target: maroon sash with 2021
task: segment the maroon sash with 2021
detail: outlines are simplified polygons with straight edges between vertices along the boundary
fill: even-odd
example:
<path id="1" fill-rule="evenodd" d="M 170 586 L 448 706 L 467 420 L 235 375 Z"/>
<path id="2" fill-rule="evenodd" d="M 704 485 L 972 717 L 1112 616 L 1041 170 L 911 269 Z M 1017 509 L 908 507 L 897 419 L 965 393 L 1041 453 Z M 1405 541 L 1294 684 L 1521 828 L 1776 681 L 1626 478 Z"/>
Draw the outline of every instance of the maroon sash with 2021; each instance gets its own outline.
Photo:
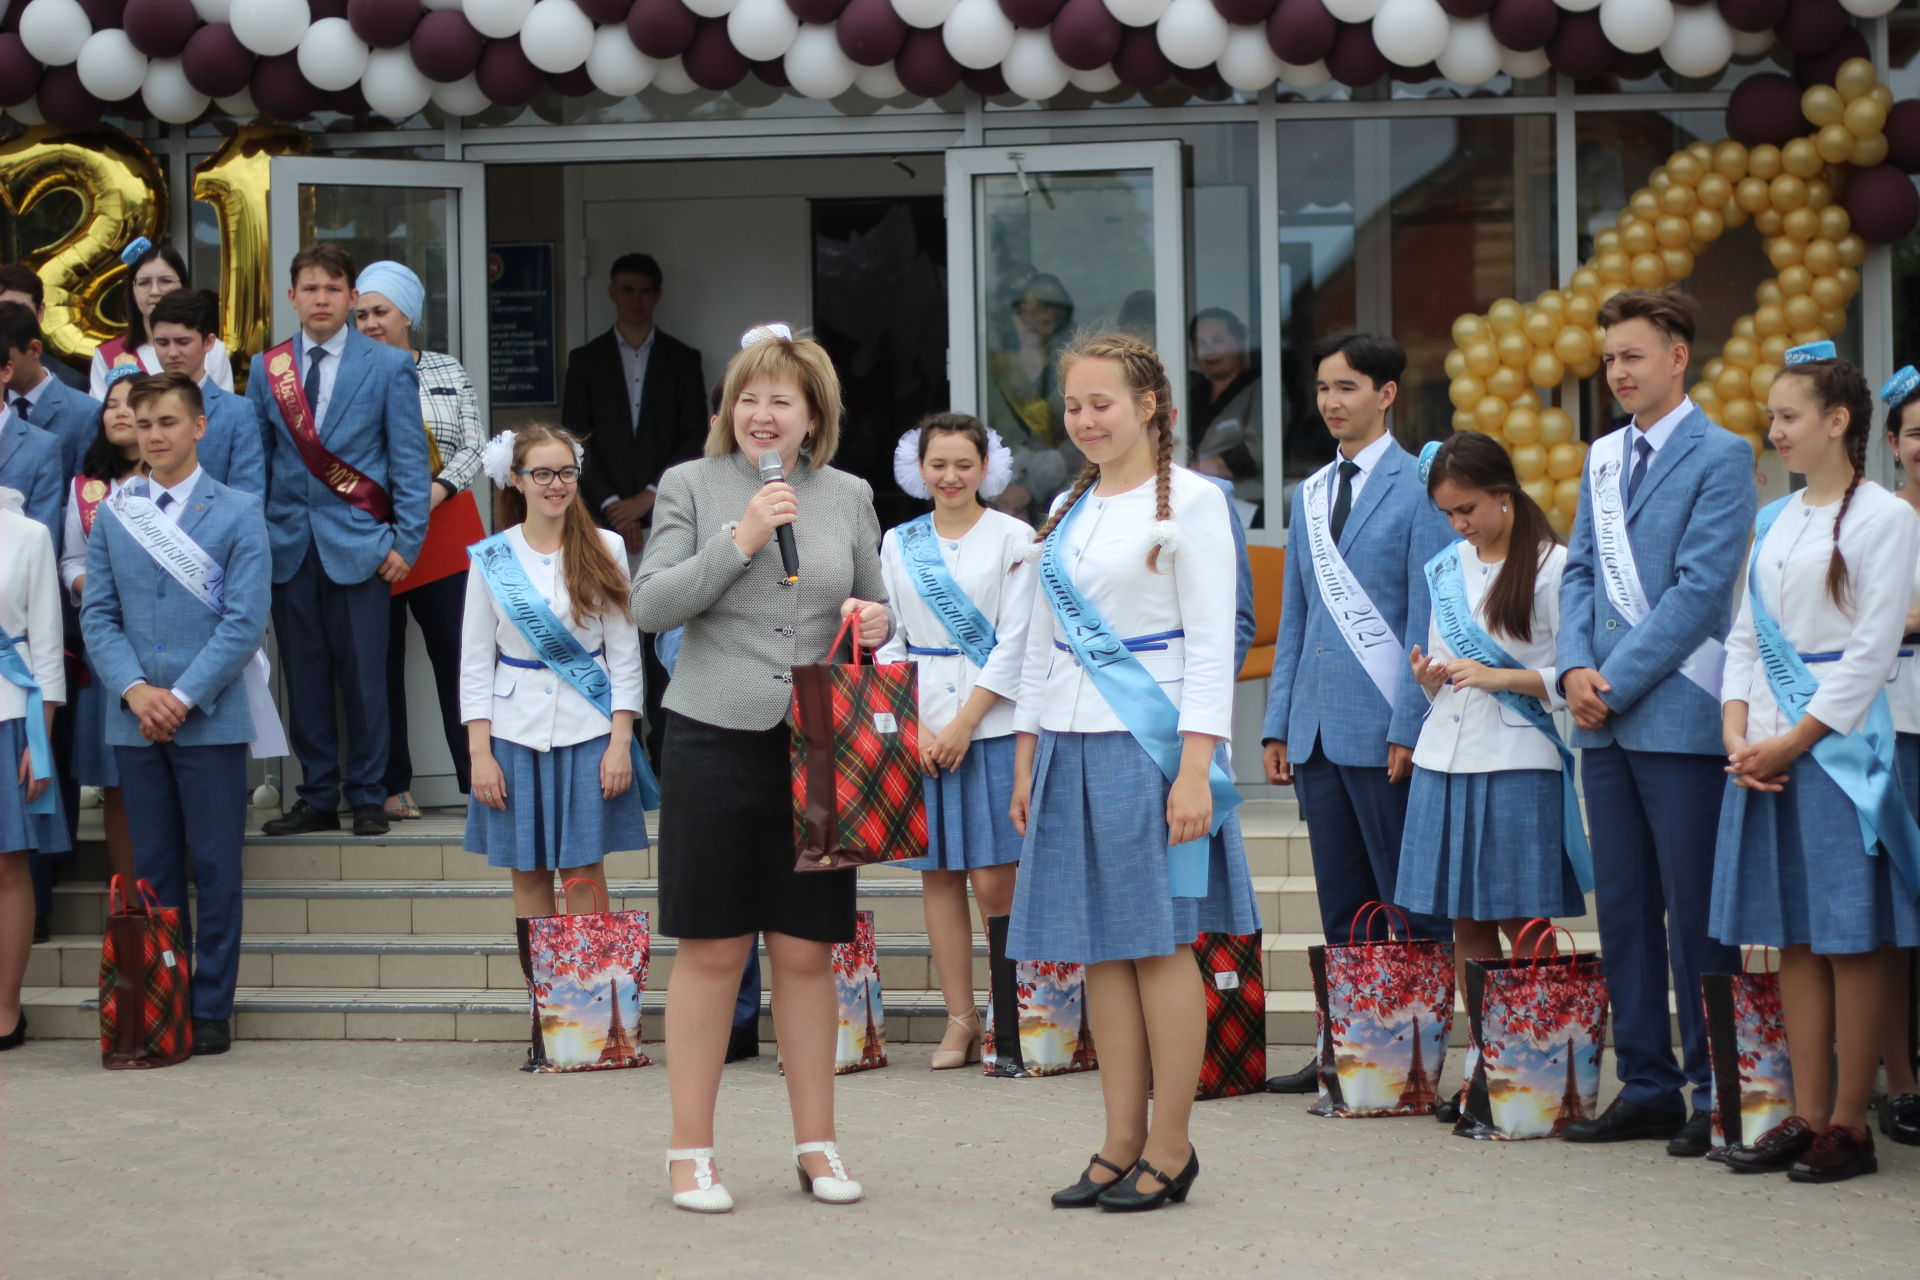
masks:
<path id="1" fill-rule="evenodd" d="M 332 453 L 321 443 L 314 417 L 296 373 L 295 343 L 292 338 L 267 352 L 264 362 L 269 382 L 269 390 L 307 469 L 339 497 L 381 522 L 392 522 L 391 498 L 377 483 Z"/>

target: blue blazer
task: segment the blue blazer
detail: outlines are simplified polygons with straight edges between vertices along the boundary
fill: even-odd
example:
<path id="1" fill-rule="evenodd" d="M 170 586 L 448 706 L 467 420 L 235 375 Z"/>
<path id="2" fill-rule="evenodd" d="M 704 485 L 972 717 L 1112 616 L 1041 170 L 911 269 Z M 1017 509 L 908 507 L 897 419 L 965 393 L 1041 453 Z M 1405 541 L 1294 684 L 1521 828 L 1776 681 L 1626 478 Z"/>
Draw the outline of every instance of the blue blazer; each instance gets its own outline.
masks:
<path id="1" fill-rule="evenodd" d="M 89 659 L 109 706 L 105 740 L 112 746 L 150 746 L 119 695 L 138 681 L 183 692 L 195 704 L 173 740 L 185 746 L 252 742 L 255 734 L 240 677 L 265 638 L 271 598 L 270 555 L 261 500 L 202 474 L 179 524 L 224 570 L 224 613 L 217 615 L 165 572 L 105 505 L 100 508 L 87 546 L 87 583 L 79 614 Z"/>
<path id="2" fill-rule="evenodd" d="M 1752 451 L 1742 440 L 1711 422 L 1696 405 L 1657 453 L 1627 507 L 1627 530 L 1650 614 L 1633 628 L 1614 609 L 1597 572 L 1588 484 L 1584 482 L 1561 588 L 1561 627 L 1556 648 L 1559 677 L 1576 668 L 1595 668 L 1613 689 L 1603 697 L 1613 712 L 1599 731 L 1575 730 L 1573 746 L 1619 745 L 1633 751 L 1722 754 L 1720 702 L 1677 671 L 1682 661 L 1707 638 L 1726 639 L 1756 512 Z"/>
<path id="3" fill-rule="evenodd" d="M 64 470 L 60 442 L 52 434 L 11 414 L 4 431 L 0 431 L 0 485 L 20 491 L 24 499 L 24 514 L 47 527 L 58 549 L 64 531 L 64 509 L 67 490 L 66 478 L 75 473 Z"/>
<path id="4" fill-rule="evenodd" d="M 1224 478 L 1196 472 L 1220 488 L 1227 499 L 1236 549 L 1237 563 L 1235 643 L 1234 647 L 1236 675 L 1244 664 L 1257 628 L 1253 596 L 1254 586 L 1245 526 L 1234 503 L 1234 493 L 1231 481 Z"/>
<path id="5" fill-rule="evenodd" d="M 250 401 L 223 389 L 209 377 L 201 385 L 208 427 L 197 448 L 200 464 L 210 476 L 224 484 L 264 499 L 268 488 L 262 426 L 258 413 Z"/>
<path id="6" fill-rule="evenodd" d="M 311 545 L 318 548 L 322 568 L 331 580 L 345 585 L 370 580 L 390 549 L 412 563 L 417 558 L 426 535 L 431 480 L 416 365 L 406 353 L 349 330 L 325 420 L 317 424 L 322 445 L 382 487 L 392 499 L 393 523 L 382 523 L 335 494 L 308 470 L 270 393 L 262 354 L 253 357 L 247 395 L 264 426 L 269 483 L 266 504 L 275 585 L 291 580 Z"/>
<path id="7" fill-rule="evenodd" d="M 1390 707 L 1347 645 L 1326 607 L 1310 567 L 1302 483 L 1292 494 L 1289 550 L 1281 619 L 1262 738 L 1287 742 L 1291 759 L 1305 759 L 1317 741 L 1331 762 L 1353 767 L 1386 766 L 1388 743 L 1414 747 L 1429 703 L 1406 662 L 1401 662 L 1398 695 Z M 1393 442 L 1355 500 L 1337 547 L 1406 652 L 1427 638 L 1430 609 L 1423 566 L 1455 538 L 1418 479 L 1413 457 Z"/>
<path id="8" fill-rule="evenodd" d="M 58 379 L 50 377 L 49 384 L 33 411 L 33 423 L 55 436 L 60 443 L 63 476 L 79 475 L 82 456 L 99 433 L 102 404 L 83 391 L 73 389 Z"/>

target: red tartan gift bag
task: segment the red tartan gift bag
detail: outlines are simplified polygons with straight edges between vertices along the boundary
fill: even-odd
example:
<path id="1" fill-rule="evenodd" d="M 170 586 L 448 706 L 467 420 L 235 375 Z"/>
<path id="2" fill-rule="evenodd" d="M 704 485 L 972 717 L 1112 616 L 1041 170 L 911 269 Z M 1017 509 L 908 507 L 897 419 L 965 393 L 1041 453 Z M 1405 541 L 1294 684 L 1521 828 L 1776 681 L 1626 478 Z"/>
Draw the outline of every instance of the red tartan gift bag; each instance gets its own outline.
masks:
<path id="1" fill-rule="evenodd" d="M 827 871 L 925 856 L 928 838 L 918 747 L 917 677 L 913 662 L 863 665 L 851 615 L 843 624 L 824 663 L 793 667 L 792 789 L 797 872 Z M 852 638 L 852 663 L 840 664 L 831 661 L 843 637 Z"/>
<path id="2" fill-rule="evenodd" d="M 1196 1093 L 1196 1101 L 1265 1092 L 1266 1066 L 1266 1035 L 1262 932 L 1247 935 L 1201 933 L 1192 945 L 1205 983 L 1208 1027 L 1206 1049 Z"/>
<path id="3" fill-rule="evenodd" d="M 109 884 L 109 914 L 103 938 L 99 990 L 102 1066 L 108 1069 L 140 1069 L 176 1065 L 192 1054 L 189 961 L 182 943 L 181 909 L 162 907 L 149 881 L 137 880 L 138 902 L 128 902 L 125 881 L 116 874 Z"/>

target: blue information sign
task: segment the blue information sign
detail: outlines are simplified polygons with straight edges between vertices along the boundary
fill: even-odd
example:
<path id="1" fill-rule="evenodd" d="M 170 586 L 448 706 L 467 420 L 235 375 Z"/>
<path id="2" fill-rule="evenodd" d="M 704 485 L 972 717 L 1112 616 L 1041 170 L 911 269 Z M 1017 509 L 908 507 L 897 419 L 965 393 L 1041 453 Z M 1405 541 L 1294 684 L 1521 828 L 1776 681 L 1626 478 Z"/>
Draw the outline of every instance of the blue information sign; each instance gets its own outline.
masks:
<path id="1" fill-rule="evenodd" d="M 550 406 L 557 403 L 557 363 L 554 287 L 554 245 L 550 243 L 494 244 L 488 254 L 489 349 L 492 406 Z"/>

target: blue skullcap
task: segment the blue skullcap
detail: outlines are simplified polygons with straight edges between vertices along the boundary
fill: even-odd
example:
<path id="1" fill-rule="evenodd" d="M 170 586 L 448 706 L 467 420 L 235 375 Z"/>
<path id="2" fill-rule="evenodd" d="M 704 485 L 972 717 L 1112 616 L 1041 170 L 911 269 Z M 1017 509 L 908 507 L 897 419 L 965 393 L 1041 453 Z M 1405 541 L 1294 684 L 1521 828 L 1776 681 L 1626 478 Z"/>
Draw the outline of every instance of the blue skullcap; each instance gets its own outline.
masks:
<path id="1" fill-rule="evenodd" d="M 116 365 L 108 369 L 104 375 L 103 393 L 111 388 L 116 382 L 147 376 L 146 370 L 138 363 Z"/>
<path id="2" fill-rule="evenodd" d="M 1904 405 L 1920 388 L 1920 371 L 1909 365 L 1899 370 L 1884 383 L 1880 390 L 1879 395 L 1885 405 L 1891 409 Z"/>
<path id="3" fill-rule="evenodd" d="M 1837 359 L 1837 350 L 1834 343 L 1827 339 L 1790 348 L 1785 354 L 1785 364 L 1789 367 L 1797 364 L 1821 360 Z"/>
<path id="4" fill-rule="evenodd" d="M 1417 463 L 1417 474 L 1422 485 L 1428 482 L 1435 458 L 1440 450 L 1442 442 L 1435 440 L 1431 440 L 1424 444 L 1419 453 Z"/>
<path id="5" fill-rule="evenodd" d="M 142 236 L 137 238 L 124 247 L 120 254 L 121 261 L 130 268 L 145 254 L 153 248 L 153 243 L 146 237 Z"/>
<path id="6" fill-rule="evenodd" d="M 402 264 L 391 260 L 381 260 L 371 264 L 362 270 L 355 287 L 359 293 L 378 293 L 387 298 L 414 324 L 419 323 L 424 312 L 426 292 L 423 284 L 414 272 Z"/>

